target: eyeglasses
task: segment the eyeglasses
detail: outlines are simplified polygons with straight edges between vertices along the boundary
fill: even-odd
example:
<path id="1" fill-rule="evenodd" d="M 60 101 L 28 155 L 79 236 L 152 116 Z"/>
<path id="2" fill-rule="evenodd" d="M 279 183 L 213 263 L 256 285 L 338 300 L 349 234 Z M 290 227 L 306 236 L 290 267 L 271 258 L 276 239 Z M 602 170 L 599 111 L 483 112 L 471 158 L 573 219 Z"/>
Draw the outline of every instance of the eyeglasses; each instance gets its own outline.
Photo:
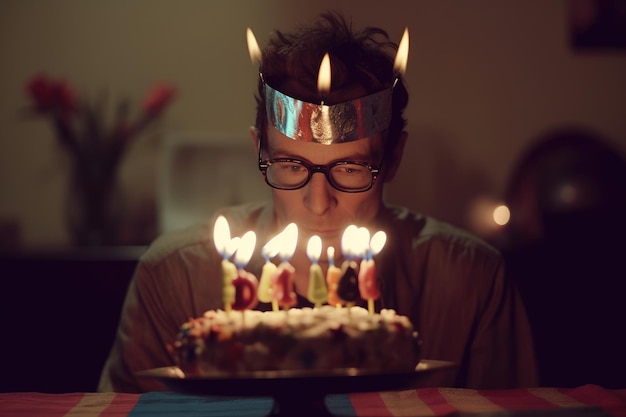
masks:
<path id="1" fill-rule="evenodd" d="M 258 165 L 265 178 L 266 183 L 274 188 L 284 190 L 296 190 L 304 187 L 315 173 L 323 173 L 330 184 L 336 189 L 343 192 L 352 193 L 364 192 L 371 189 L 379 173 L 379 168 L 371 164 L 355 161 L 339 161 L 324 165 L 315 165 L 303 160 L 287 158 L 279 158 L 267 160 L 261 160 L 259 151 L 259 158 Z"/>

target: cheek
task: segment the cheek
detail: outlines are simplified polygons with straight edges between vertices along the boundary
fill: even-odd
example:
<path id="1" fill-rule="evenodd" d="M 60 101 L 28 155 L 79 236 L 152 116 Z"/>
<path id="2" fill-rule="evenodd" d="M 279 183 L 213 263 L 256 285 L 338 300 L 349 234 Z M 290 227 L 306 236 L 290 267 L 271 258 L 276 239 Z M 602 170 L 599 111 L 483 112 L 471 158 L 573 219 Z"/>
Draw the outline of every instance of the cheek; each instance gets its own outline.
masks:
<path id="1" fill-rule="evenodd" d="M 382 204 L 382 187 L 376 186 L 371 190 L 364 193 L 340 193 L 335 195 L 337 205 L 328 214 L 339 222 L 367 224 L 374 218 Z M 306 188 L 299 190 L 288 191 L 272 189 L 272 196 L 275 210 L 280 223 L 285 223 L 295 221 L 301 221 L 310 216 L 310 212 L 305 206 L 304 201 L 306 197 L 305 192 Z"/>
<path id="2" fill-rule="evenodd" d="M 272 189 L 272 198 L 275 210 L 279 220 L 285 220 L 292 221 L 294 217 L 294 214 L 303 209 L 301 192 L 298 190 L 288 191 Z"/>
<path id="3" fill-rule="evenodd" d="M 347 194 L 343 200 L 341 205 L 344 211 L 349 212 L 355 221 L 367 223 L 375 217 L 382 203 L 381 195 L 378 190 L 374 189 L 368 192 L 364 193 Z"/>

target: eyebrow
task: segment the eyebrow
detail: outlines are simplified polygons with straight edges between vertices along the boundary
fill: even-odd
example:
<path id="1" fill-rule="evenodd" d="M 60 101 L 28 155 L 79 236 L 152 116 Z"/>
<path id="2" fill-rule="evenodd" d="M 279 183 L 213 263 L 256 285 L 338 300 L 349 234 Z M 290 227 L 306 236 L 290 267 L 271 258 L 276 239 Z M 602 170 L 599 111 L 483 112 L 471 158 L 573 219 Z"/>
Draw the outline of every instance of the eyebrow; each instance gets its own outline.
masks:
<path id="1" fill-rule="evenodd" d="M 352 161 L 372 163 L 378 162 L 373 159 L 376 157 L 368 153 L 355 153 L 342 157 L 333 159 L 327 163 L 332 163 L 342 161 Z M 302 160 L 312 164 L 308 159 L 300 155 L 290 153 L 284 150 L 277 150 L 270 152 L 270 159 L 283 158 Z M 319 145 L 322 146 L 327 146 L 325 145 Z"/>

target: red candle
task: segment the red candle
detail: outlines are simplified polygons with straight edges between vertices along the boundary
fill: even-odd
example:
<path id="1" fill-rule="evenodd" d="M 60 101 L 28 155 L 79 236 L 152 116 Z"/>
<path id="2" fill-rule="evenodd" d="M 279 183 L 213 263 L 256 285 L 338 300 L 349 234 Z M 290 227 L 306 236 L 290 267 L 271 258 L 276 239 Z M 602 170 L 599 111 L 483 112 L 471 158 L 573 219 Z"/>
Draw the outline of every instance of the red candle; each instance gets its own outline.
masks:
<path id="1" fill-rule="evenodd" d="M 294 278 L 295 269 L 289 262 L 295 251 L 297 243 L 298 230 L 295 223 L 291 223 L 279 234 L 278 245 L 281 262 L 271 276 L 270 283 L 273 302 L 277 305 L 286 309 L 297 305 L 297 297 L 294 288 Z"/>
<path id="2" fill-rule="evenodd" d="M 368 242 L 364 257 L 361 262 L 358 275 L 359 291 L 362 298 L 368 300 L 368 309 L 370 314 L 374 314 L 374 301 L 380 297 L 380 292 L 377 282 L 375 261 L 374 263 L 373 257 L 381 251 L 386 241 L 386 234 L 379 230 L 369 241 L 369 232 L 367 232 L 367 238 L 364 242 Z"/>
<path id="3" fill-rule="evenodd" d="M 235 254 L 234 260 L 238 270 L 237 276 L 232 282 L 234 289 L 234 299 L 231 307 L 236 310 L 244 310 L 255 307 L 257 300 L 257 296 L 258 280 L 254 275 L 244 270 L 254 250 L 256 242 L 256 236 L 254 232 L 248 231 L 242 237 L 239 246 Z"/>

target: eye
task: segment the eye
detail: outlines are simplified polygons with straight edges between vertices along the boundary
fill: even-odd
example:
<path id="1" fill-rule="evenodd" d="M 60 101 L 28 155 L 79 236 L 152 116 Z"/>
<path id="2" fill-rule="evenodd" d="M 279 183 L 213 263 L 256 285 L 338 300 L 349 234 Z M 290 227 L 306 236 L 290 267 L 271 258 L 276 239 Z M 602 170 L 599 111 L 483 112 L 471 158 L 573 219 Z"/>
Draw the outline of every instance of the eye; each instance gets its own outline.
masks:
<path id="1" fill-rule="evenodd" d="M 292 172 L 297 173 L 303 170 L 304 168 L 304 167 L 298 164 L 292 164 L 288 166 L 288 169 Z"/>
<path id="2" fill-rule="evenodd" d="M 334 170 L 337 174 L 346 175 L 360 175 L 368 171 L 366 168 L 360 165 L 354 164 L 343 164 L 335 167 Z"/>
<path id="3" fill-rule="evenodd" d="M 299 174 L 306 173 L 306 168 L 302 165 L 296 162 L 288 161 L 275 162 L 274 166 L 279 169 L 281 173 L 288 175 Z"/>

